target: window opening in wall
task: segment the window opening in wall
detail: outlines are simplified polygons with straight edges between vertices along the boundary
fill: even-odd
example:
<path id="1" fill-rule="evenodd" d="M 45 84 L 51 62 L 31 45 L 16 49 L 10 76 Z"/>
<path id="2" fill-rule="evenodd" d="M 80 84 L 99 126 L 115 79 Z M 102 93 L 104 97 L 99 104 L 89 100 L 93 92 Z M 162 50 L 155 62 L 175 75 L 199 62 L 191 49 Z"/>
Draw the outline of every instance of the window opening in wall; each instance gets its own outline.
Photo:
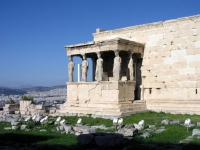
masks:
<path id="1" fill-rule="evenodd" d="M 152 88 L 149 89 L 149 94 L 153 93 L 152 92 Z"/>
<path id="2" fill-rule="evenodd" d="M 196 95 L 197 93 L 197 88 L 196 90 Z"/>

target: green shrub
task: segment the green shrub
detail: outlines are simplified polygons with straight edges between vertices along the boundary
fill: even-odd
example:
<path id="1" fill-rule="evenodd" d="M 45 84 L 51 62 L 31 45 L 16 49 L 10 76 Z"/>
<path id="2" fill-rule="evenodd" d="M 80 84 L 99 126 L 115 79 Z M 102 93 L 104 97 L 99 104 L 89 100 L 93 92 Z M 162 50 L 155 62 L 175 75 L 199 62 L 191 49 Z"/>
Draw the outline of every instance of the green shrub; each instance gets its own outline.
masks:
<path id="1" fill-rule="evenodd" d="M 15 102 L 11 99 L 13 98 L 9 98 L 9 102 L 8 100 L 7 104 L 15 104 Z"/>
<path id="2" fill-rule="evenodd" d="M 24 101 L 31 101 L 32 104 L 33 102 L 34 97 L 32 96 L 27 96 L 23 95 L 22 97 L 21 95 L 21 100 Z"/>

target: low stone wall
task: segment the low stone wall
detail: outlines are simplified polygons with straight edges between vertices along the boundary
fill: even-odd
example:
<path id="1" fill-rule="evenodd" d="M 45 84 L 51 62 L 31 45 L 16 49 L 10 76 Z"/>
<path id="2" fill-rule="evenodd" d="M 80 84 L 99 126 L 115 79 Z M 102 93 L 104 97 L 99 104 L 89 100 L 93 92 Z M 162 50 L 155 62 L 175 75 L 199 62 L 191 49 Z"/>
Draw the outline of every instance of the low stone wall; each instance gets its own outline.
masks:
<path id="1" fill-rule="evenodd" d="M 134 102 L 135 96 L 134 92 L 135 88 L 135 82 L 133 81 L 103 81 L 99 82 L 87 82 L 71 83 L 67 83 L 67 100 L 65 104 L 61 105 L 60 104 L 60 109 L 55 112 L 62 114 L 76 115 L 87 114 L 91 114 L 99 116 L 123 116 L 132 114 L 138 112 L 146 111 L 146 105 L 144 101 L 140 101 Z"/>
<path id="2" fill-rule="evenodd" d="M 6 104 L 3 109 L 4 112 L 9 114 L 13 114 L 16 112 L 14 111 L 19 111 L 19 109 L 20 105 L 18 104 Z"/>

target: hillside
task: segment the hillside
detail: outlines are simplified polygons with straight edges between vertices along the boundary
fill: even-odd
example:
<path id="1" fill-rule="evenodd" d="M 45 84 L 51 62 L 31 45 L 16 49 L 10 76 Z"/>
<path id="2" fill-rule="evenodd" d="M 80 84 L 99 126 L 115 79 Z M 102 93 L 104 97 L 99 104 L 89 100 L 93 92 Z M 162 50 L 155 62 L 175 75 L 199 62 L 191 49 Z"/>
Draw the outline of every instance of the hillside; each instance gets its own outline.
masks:
<path id="1" fill-rule="evenodd" d="M 13 89 L 5 87 L 0 87 L 0 97 L 3 93 L 5 95 L 3 96 L 12 95 L 23 95 L 27 93 L 25 90 Z"/>

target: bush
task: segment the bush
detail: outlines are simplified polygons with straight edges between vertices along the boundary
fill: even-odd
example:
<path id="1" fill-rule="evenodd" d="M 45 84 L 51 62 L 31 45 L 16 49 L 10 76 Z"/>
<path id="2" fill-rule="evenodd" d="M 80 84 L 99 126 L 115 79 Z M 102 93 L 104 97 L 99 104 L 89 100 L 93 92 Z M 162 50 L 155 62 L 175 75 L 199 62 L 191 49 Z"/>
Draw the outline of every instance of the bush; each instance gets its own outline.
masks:
<path id="1" fill-rule="evenodd" d="M 26 101 L 31 101 L 32 104 L 33 102 L 34 97 L 30 96 L 27 96 L 23 95 L 22 97 L 21 95 L 21 100 Z"/>
<path id="2" fill-rule="evenodd" d="M 15 104 L 14 100 L 11 99 L 13 98 L 9 98 L 9 102 L 8 100 L 7 104 Z"/>

